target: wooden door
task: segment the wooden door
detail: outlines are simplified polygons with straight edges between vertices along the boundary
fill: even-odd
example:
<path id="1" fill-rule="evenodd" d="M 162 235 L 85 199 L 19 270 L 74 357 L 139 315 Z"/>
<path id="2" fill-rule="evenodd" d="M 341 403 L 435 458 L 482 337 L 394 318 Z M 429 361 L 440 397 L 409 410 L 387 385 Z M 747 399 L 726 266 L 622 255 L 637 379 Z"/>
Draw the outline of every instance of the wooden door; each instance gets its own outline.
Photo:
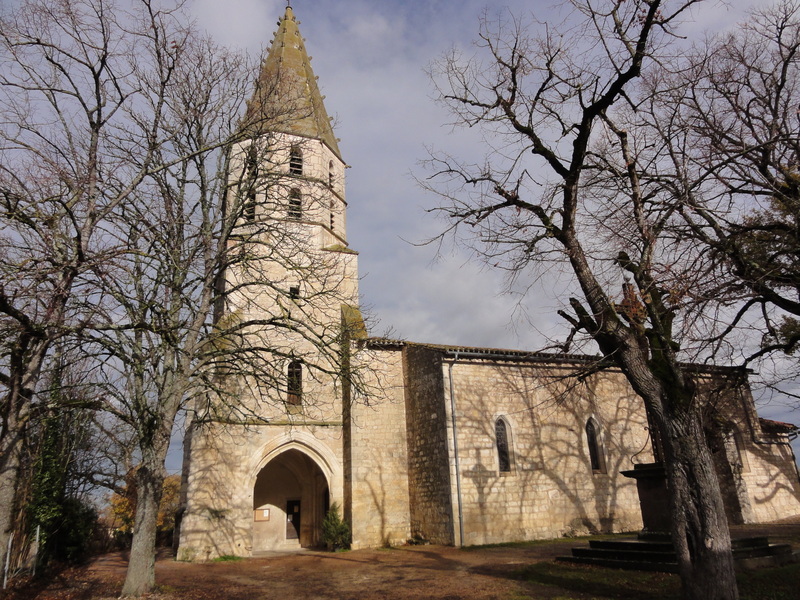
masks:
<path id="1" fill-rule="evenodd" d="M 301 524 L 301 505 L 300 500 L 287 500 L 286 511 L 287 518 L 286 529 L 286 539 L 299 539 Z"/>

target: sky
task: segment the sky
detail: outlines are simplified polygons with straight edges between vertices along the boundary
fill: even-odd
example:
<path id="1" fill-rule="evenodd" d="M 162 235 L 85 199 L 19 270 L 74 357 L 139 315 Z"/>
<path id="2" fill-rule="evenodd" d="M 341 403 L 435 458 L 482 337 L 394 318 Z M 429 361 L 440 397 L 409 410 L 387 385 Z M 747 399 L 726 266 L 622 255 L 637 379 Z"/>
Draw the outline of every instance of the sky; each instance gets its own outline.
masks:
<path id="1" fill-rule="evenodd" d="M 482 0 L 291 0 L 330 115 L 347 165 L 348 243 L 359 252 L 361 302 L 371 321 L 370 333 L 421 342 L 536 350 L 545 347 L 549 336 L 563 334 L 564 324 L 556 312 L 561 306 L 565 281 L 555 273 L 548 273 L 539 281 L 532 281 L 524 295 L 503 293 L 507 286 L 502 274 L 481 264 L 461 248 L 419 244 L 441 232 L 445 224 L 425 211 L 436 205 L 437 198 L 420 187 L 413 177 L 426 175 L 419 164 L 432 148 L 448 151 L 465 158 L 481 156 L 480 139 L 474 131 L 453 131 L 448 114 L 433 101 L 433 86 L 425 69 L 453 46 L 472 54 L 481 14 L 505 12 L 556 24 L 566 15 L 563 6 L 550 1 L 518 0 L 488 4 Z M 206 29 L 219 44 L 246 50 L 256 55 L 268 46 L 286 7 L 286 0 L 193 0 L 190 10 L 200 27 Z M 760 3 L 736 1 L 736 7 L 712 0 L 690 14 L 683 30 L 691 39 L 736 23 L 746 7 Z M 777 401 L 760 406 L 761 416 L 787 421 L 800 421 L 800 416 Z M 794 451 L 800 454 L 800 441 Z"/>
<path id="2" fill-rule="evenodd" d="M 433 87 L 425 69 L 453 46 L 471 54 L 481 14 L 507 12 L 553 22 L 562 20 L 566 13 L 554 3 L 517 0 L 487 6 L 484 0 L 433 1 L 293 0 L 292 4 L 330 115 L 335 118 L 335 130 L 345 162 L 350 166 L 347 173 L 348 242 L 359 254 L 363 304 L 372 318 L 371 333 L 422 342 L 494 347 L 536 349 L 546 345 L 547 335 L 561 330 L 562 320 L 555 314 L 560 302 L 553 275 L 522 297 L 502 294 L 506 287 L 503 276 L 447 244 L 443 247 L 418 245 L 443 230 L 445 224 L 425 211 L 436 205 L 437 197 L 423 190 L 413 179 L 426 173 L 418 163 L 428 155 L 427 148 L 454 151 L 461 156 L 481 156 L 480 138 L 473 132 L 452 132 L 449 115 L 433 101 Z M 242 48 L 256 54 L 269 45 L 286 5 L 286 0 L 194 0 L 192 11 L 199 25 L 208 30 L 220 44 Z M 702 23 L 734 22 L 736 12 L 713 0 L 704 11 L 697 11 L 690 29 L 702 33 Z"/>

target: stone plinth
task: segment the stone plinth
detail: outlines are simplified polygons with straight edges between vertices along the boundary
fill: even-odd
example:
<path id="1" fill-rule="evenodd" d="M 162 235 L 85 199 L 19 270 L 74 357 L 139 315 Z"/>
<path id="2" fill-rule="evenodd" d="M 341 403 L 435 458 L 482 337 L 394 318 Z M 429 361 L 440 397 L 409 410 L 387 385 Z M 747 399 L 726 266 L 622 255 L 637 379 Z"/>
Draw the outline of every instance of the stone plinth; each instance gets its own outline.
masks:
<path id="1" fill-rule="evenodd" d="M 626 477 L 636 480 L 644 531 L 669 533 L 671 529 L 669 498 L 667 487 L 665 470 L 662 463 L 651 463 L 649 464 L 636 464 L 633 470 L 620 472 Z"/>

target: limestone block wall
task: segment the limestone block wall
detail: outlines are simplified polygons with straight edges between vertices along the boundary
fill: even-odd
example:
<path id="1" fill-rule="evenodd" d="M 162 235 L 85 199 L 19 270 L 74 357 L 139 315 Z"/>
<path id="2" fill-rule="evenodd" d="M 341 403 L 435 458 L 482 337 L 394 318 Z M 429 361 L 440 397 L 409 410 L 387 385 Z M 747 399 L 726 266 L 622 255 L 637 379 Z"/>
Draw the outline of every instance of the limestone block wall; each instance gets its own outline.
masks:
<path id="1" fill-rule="evenodd" d="M 747 489 L 752 521 L 757 523 L 773 521 L 800 514 L 800 484 L 794 454 L 791 447 L 782 436 L 757 436 L 746 440 L 744 450 L 748 464 L 743 470 L 742 475 Z"/>
<path id="2" fill-rule="evenodd" d="M 355 358 L 356 368 L 364 367 L 360 374 L 368 379 L 363 382 L 369 395 L 355 398 L 350 408 L 349 478 L 351 487 L 350 514 L 353 548 L 402 544 L 410 537 L 409 524 L 410 517 L 406 423 L 406 410 L 403 386 L 402 353 L 398 350 L 362 350 Z"/>
<path id="3" fill-rule="evenodd" d="M 285 541 L 285 505 L 282 500 L 271 505 L 271 496 L 253 497 L 259 473 L 289 452 L 301 453 L 305 459 L 282 462 L 281 466 L 293 469 L 294 480 L 300 482 L 303 489 L 288 488 L 281 490 L 281 498 L 298 496 L 306 506 L 306 527 L 299 540 L 307 545 L 316 541 L 317 533 L 310 528 L 320 526 L 323 509 L 319 506 L 324 484 L 328 485 L 329 500 L 341 502 L 343 497 L 342 456 L 342 433 L 340 424 L 305 425 L 298 423 L 241 426 L 208 423 L 192 433 L 191 458 L 187 483 L 187 503 L 181 524 L 178 560 L 201 561 L 224 555 L 250 556 L 254 550 L 254 540 L 269 549 Z M 270 517 L 277 524 L 271 532 L 261 524 L 256 525 L 254 508 L 272 508 Z M 276 490 L 286 478 L 277 477 L 264 487 Z M 284 533 L 282 539 L 276 532 L 278 528 Z M 302 469 L 303 462 L 310 468 Z"/>
<path id="4" fill-rule="evenodd" d="M 746 493 L 745 502 L 749 509 L 748 522 L 768 522 L 800 514 L 800 484 L 795 455 L 785 435 L 764 433 L 760 425 L 749 385 L 742 384 L 731 395 L 733 401 L 726 407 L 731 414 L 731 421 L 740 424 L 732 433 L 728 446 L 734 472 L 741 475 Z"/>
<path id="5" fill-rule="evenodd" d="M 762 431 L 749 386 L 741 373 L 720 369 L 718 373 L 704 375 L 699 379 L 707 394 L 709 406 L 706 411 L 707 429 L 716 428 L 718 433 L 710 435 L 709 444 L 717 464 L 717 470 L 729 520 L 736 522 L 755 523 L 772 521 L 800 514 L 800 484 L 794 454 L 784 434 Z"/>
<path id="6" fill-rule="evenodd" d="M 419 535 L 435 544 L 455 544 L 450 455 L 448 448 L 444 385 L 441 353 L 422 346 L 407 345 L 403 351 L 406 411 L 406 419 L 408 434 L 408 462 L 411 535 Z"/>
<path id="7" fill-rule="evenodd" d="M 516 540 L 558 537 L 562 535 L 607 531 L 627 531 L 642 528 L 635 482 L 620 475 L 619 471 L 632 468 L 632 463 L 652 461 L 643 406 L 620 373 L 608 372 L 593 376 L 581 383 L 564 376 L 575 366 L 560 368 L 552 364 L 512 363 L 505 364 L 479 359 L 445 359 L 440 376 L 447 387 L 452 369 L 464 534 L 464 546 Z M 511 471 L 500 473 L 494 423 L 501 417 L 507 425 L 511 459 Z M 602 472 L 592 472 L 585 429 L 589 417 L 597 423 L 603 463 Z M 455 461 L 450 461 L 455 504 L 457 491 Z M 445 394 L 448 425 L 450 421 L 449 389 Z"/>

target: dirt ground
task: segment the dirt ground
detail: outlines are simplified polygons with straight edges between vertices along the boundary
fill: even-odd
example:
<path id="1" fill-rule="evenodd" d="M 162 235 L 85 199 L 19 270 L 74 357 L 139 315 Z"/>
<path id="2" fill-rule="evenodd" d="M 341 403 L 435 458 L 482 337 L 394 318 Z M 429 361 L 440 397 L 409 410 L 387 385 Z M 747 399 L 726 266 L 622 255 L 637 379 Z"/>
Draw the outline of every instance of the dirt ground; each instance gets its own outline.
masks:
<path id="1" fill-rule="evenodd" d="M 527 548 L 493 548 L 469 551 L 439 546 L 414 546 L 333 553 L 312 551 L 274 554 L 240 561 L 197 564 L 176 562 L 170 557 L 159 558 L 156 566 L 158 593 L 152 596 L 153 600 L 185 599 L 190 600 L 383 599 L 410 599 L 429 598 L 452 600 L 464 598 L 487 599 L 511 598 L 524 593 L 526 584 L 507 578 L 511 572 L 530 562 L 550 559 L 569 550 L 574 543 L 563 543 Z M 123 552 L 100 556 L 87 567 L 68 571 L 38 589 L 28 589 L 9 596 L 9 600 L 110 600 L 117 597 L 125 574 L 126 560 Z"/>
<path id="2" fill-rule="evenodd" d="M 561 540 L 531 546 L 486 548 L 466 550 L 439 546 L 413 546 L 334 553 L 311 551 L 276 553 L 261 557 L 230 562 L 198 563 L 178 563 L 165 553 L 157 562 L 157 592 L 150 596 L 151 600 L 210 600 L 413 599 L 426 598 L 442 600 L 473 599 L 480 600 L 530 597 L 545 599 L 564 598 L 564 590 L 555 585 L 539 585 L 515 579 L 512 574 L 523 566 L 569 553 L 571 547 L 585 542 Z M 125 572 L 126 560 L 123 552 L 100 556 L 85 567 L 68 570 L 48 580 L 0 595 L 7 600 L 111 600 L 118 597 Z M 800 523 L 737 528 L 735 536 L 769 534 L 773 541 L 792 541 L 796 546 L 800 540 Z M 583 595 L 572 592 L 568 597 L 579 598 Z"/>

